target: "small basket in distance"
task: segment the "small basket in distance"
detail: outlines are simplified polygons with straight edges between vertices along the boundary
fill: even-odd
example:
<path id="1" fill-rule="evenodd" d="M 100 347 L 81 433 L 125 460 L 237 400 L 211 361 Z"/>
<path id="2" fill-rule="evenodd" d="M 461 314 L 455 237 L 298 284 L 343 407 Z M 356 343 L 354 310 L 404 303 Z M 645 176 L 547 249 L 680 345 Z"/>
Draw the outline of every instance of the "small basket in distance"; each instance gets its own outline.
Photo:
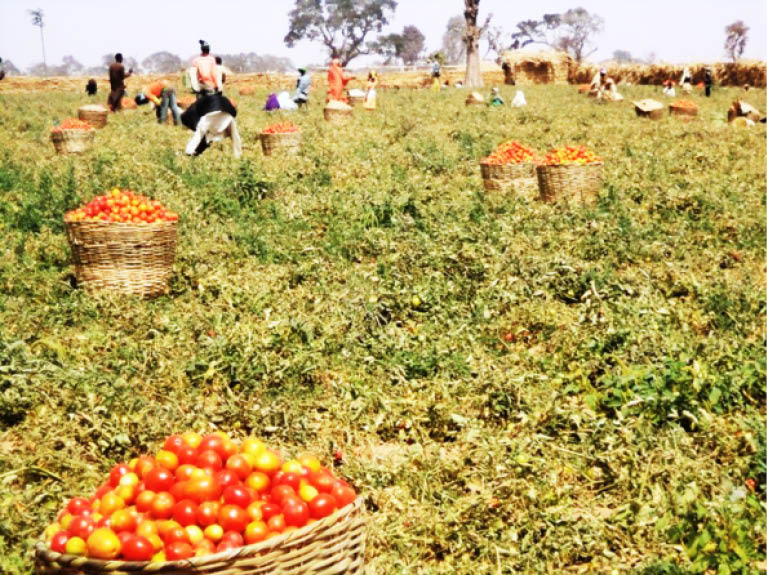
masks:
<path id="1" fill-rule="evenodd" d="M 325 107 L 323 111 L 324 118 L 327 122 L 332 123 L 344 123 L 353 116 L 353 110 L 351 107 L 347 110 L 348 109 L 339 109 L 329 108 Z"/>
<path id="2" fill-rule="evenodd" d="M 500 164 L 492 164 L 480 162 L 483 185 L 486 191 L 503 191 L 516 190 L 520 191 L 534 185 L 535 171 L 535 166 L 532 162 Z"/>
<path id="3" fill-rule="evenodd" d="M 84 152 L 89 149 L 93 141 L 95 133 L 95 129 L 82 130 L 84 129 L 59 129 L 51 132 L 51 140 L 57 153 L 61 154 L 80 153 Z"/>
<path id="4" fill-rule="evenodd" d="M 90 291 L 104 290 L 145 297 L 153 297 L 167 292 L 176 250 L 177 228 L 175 221 L 166 221 L 149 224 L 135 224 L 104 222 L 79 221 L 67 223 L 67 236 L 71 249 L 78 285 Z"/>
<path id="5" fill-rule="evenodd" d="M 108 118 L 108 109 L 102 105 L 94 104 L 81 106 L 78 110 L 78 119 L 89 122 L 95 129 L 100 129 L 107 125 Z"/>
<path id="6" fill-rule="evenodd" d="M 276 154 L 295 155 L 300 152 L 302 139 L 302 134 L 299 130 L 294 132 L 274 133 L 261 133 L 260 138 L 263 154 L 269 156 Z"/>
<path id="7" fill-rule="evenodd" d="M 576 164 L 556 165 L 538 165 L 536 169 L 540 194 L 540 198 L 546 202 L 555 202 L 560 201 L 579 203 L 593 203 L 597 199 L 602 185 L 603 173 L 603 163 L 592 163 L 581 165 Z"/>
<path id="8" fill-rule="evenodd" d="M 698 107 L 682 106 L 673 104 L 669 104 L 669 110 L 670 114 L 676 116 L 680 116 L 688 118 L 696 117 L 698 114 Z"/>
<path id="9" fill-rule="evenodd" d="M 188 575 L 192 573 L 200 575 L 262 575 L 273 574 L 296 575 L 362 575 L 364 570 L 365 535 L 364 502 L 359 496 L 353 503 L 312 524 L 258 543 L 210 555 L 178 561 L 162 562 L 146 562 L 106 561 L 71 555 L 63 555 L 50 550 L 43 542 L 35 546 L 36 575 Z"/>

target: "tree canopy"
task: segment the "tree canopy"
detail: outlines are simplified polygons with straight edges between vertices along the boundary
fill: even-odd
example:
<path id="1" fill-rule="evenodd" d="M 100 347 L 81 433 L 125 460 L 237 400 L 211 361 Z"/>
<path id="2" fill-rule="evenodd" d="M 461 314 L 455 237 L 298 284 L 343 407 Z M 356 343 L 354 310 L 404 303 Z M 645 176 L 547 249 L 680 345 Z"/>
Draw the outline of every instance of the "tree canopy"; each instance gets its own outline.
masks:
<path id="1" fill-rule="evenodd" d="M 748 39 L 748 32 L 750 28 L 746 26 L 741 19 L 730 24 L 725 28 L 726 38 L 724 48 L 727 55 L 734 63 L 742 56 Z"/>
<path id="2" fill-rule="evenodd" d="M 582 7 L 578 7 L 559 14 L 544 14 L 540 20 L 525 20 L 517 24 L 517 29 L 511 36 L 512 41 L 510 48 L 515 49 L 520 48 L 532 43 L 541 43 L 566 52 L 574 59 L 579 62 L 595 52 L 597 48 L 592 46 L 592 37 L 603 30 L 604 22 L 599 15 L 590 13 Z"/>
<path id="3" fill-rule="evenodd" d="M 404 27 L 402 33 L 394 33 L 382 36 L 373 45 L 373 51 L 385 57 L 385 63 L 388 64 L 395 60 L 400 60 L 406 65 L 411 65 L 418 61 L 424 49 L 425 41 L 425 35 L 415 26 L 409 25 Z"/>
<path id="4" fill-rule="evenodd" d="M 372 52 L 374 48 L 369 42 L 370 36 L 381 31 L 387 24 L 397 5 L 396 0 L 296 0 L 294 8 L 289 13 L 289 30 L 283 41 L 291 48 L 300 40 L 318 41 L 323 43 L 329 51 L 331 58 L 338 58 L 344 66 L 355 58 Z"/>

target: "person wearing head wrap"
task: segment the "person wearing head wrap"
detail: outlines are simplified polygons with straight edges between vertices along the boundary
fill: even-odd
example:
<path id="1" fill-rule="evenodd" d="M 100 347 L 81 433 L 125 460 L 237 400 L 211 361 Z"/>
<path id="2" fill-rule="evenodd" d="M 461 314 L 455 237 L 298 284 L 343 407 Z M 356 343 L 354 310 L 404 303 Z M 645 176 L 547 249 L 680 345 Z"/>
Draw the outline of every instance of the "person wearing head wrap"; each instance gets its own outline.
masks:
<path id="1" fill-rule="evenodd" d="M 364 109 L 372 110 L 376 110 L 376 102 L 377 94 L 376 89 L 378 85 L 378 76 L 376 70 L 371 70 L 368 75 L 366 86 L 366 93 L 363 105 Z"/>
<path id="2" fill-rule="evenodd" d="M 299 76 L 296 83 L 296 89 L 293 96 L 293 101 L 300 107 L 308 103 L 309 92 L 311 88 L 311 76 L 305 67 L 298 68 Z"/>
<path id="3" fill-rule="evenodd" d="M 220 76 L 217 72 L 218 68 L 214 57 L 210 55 L 210 45 L 203 40 L 200 40 L 201 55 L 193 60 L 193 66 L 196 72 L 197 80 L 199 87 L 197 94 L 198 99 L 210 94 L 221 91 L 222 87 L 220 84 Z"/>
<path id="4" fill-rule="evenodd" d="M 344 95 L 344 91 L 346 84 L 354 77 L 345 75 L 339 59 L 335 58 L 334 57 L 328 70 L 327 80 L 328 84 L 328 91 L 327 100 L 330 101 L 336 100 L 337 101 L 347 102 L 348 100 Z"/>

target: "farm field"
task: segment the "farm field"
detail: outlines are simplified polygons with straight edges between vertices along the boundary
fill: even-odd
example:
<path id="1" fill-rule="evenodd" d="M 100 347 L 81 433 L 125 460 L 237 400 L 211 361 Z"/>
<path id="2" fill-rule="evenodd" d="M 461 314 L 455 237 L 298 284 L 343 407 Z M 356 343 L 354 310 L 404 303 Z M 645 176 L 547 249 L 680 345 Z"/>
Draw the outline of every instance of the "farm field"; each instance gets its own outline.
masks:
<path id="1" fill-rule="evenodd" d="M 56 156 L 48 136 L 54 120 L 74 116 L 86 97 L 68 92 L 0 93 L 0 509 L 0 573 L 32 574 L 31 548 L 67 498 L 94 490 L 112 465 L 153 449 L 172 431 L 222 429 L 236 436 L 261 436 L 287 453 L 315 452 L 329 463 L 340 449 L 344 460 L 335 469 L 364 495 L 368 512 L 368 565 L 375 574 L 757 573 L 765 569 L 765 174 L 765 125 L 739 130 L 726 126 L 726 110 L 741 90 L 720 87 L 709 100 L 695 93 L 701 114 L 693 121 L 636 119 L 630 100 L 661 97 L 659 87 L 620 86 L 626 102 L 600 105 L 569 86 L 525 86 L 525 109 L 464 107 L 465 91 L 381 91 L 377 113 L 357 109 L 349 127 L 329 126 L 322 118 L 323 93 L 315 91 L 309 112 L 270 116 L 260 111 L 268 92 L 235 97 L 244 155 L 234 160 L 228 139 L 196 159 L 182 155 L 190 131 L 160 125 L 142 109 L 112 116 L 83 156 Z M 169 295 L 148 301 L 76 290 L 62 214 L 116 185 L 156 198 L 181 215 L 176 263 Z M 508 138 L 542 151 L 570 144 L 584 144 L 605 160 L 605 181 L 596 206 L 545 205 L 529 195 L 484 192 L 477 162 Z M 303 128 L 304 151 L 294 159 L 263 157 L 257 137 L 260 128 L 286 118 Z M 747 99 L 763 108 L 762 90 Z M 515 88 L 500 88 L 509 103 Z"/>

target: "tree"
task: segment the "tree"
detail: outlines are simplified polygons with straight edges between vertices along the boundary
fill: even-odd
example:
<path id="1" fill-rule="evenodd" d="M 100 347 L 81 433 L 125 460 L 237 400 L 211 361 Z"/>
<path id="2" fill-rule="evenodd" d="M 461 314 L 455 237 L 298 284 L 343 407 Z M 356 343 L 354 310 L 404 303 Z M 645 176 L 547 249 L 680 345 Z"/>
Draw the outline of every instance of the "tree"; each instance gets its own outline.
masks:
<path id="1" fill-rule="evenodd" d="M 21 75 L 20 70 L 9 60 L 3 60 L 3 67 L 6 75 L 11 76 L 16 76 Z"/>
<path id="2" fill-rule="evenodd" d="M 40 31 L 41 42 L 43 59 L 43 69 L 47 68 L 44 39 L 43 29 L 44 25 L 44 14 L 42 9 L 38 8 L 37 10 L 27 10 L 32 19 L 32 24 L 39 27 Z"/>
<path id="3" fill-rule="evenodd" d="M 424 49 L 425 37 L 417 27 L 412 25 L 405 26 L 401 34 L 394 33 L 380 37 L 378 41 L 374 43 L 373 51 L 385 57 L 385 63 L 388 64 L 396 59 L 400 59 L 406 65 L 413 65 L 419 58 Z"/>
<path id="4" fill-rule="evenodd" d="M 167 51 L 161 51 L 152 54 L 143 60 L 141 64 L 145 71 L 151 74 L 168 74 L 176 72 L 183 67 L 183 63 L 180 57 Z"/>
<path id="5" fill-rule="evenodd" d="M 284 41 L 288 47 L 292 47 L 300 40 L 321 41 L 329 51 L 331 58 L 338 58 L 344 66 L 358 56 L 371 53 L 372 48 L 366 41 L 369 35 L 379 32 L 389 23 L 389 18 L 396 8 L 397 4 L 396 0 L 296 0 L 295 7 L 289 12 L 290 26 Z"/>
<path id="6" fill-rule="evenodd" d="M 131 69 L 138 74 L 139 71 L 139 63 L 135 58 L 131 57 L 125 57 L 124 55 L 123 64 L 126 69 Z M 114 61 L 115 54 L 106 54 L 102 56 L 102 62 L 103 68 L 100 69 L 104 71 L 103 72 L 107 71 L 109 67 Z"/>
<path id="7" fill-rule="evenodd" d="M 465 49 L 464 38 L 466 30 L 466 23 L 465 18 L 461 15 L 457 15 L 450 18 L 448 21 L 445 33 L 443 34 L 441 51 L 444 56 L 445 63 L 451 65 L 457 64 L 465 59 Z"/>
<path id="8" fill-rule="evenodd" d="M 592 14 L 580 7 L 566 11 L 562 16 L 558 28 L 560 32 L 554 47 L 570 54 L 577 63 L 581 63 L 583 59 L 596 51 L 596 47 L 590 49 L 590 40 L 593 35 L 598 33 L 603 29 L 604 23 L 603 19 L 596 14 Z"/>
<path id="9" fill-rule="evenodd" d="M 612 60 L 619 63 L 630 63 L 636 61 L 632 55 L 629 51 L 623 50 L 615 50 L 613 53 Z"/>
<path id="10" fill-rule="evenodd" d="M 62 62 L 61 71 L 61 75 L 79 75 L 84 71 L 84 66 L 77 60 L 71 55 L 68 55 L 63 58 Z"/>
<path id="11" fill-rule="evenodd" d="M 511 35 L 512 41 L 510 49 L 518 49 L 533 43 L 540 43 L 554 47 L 555 39 L 552 34 L 560 25 L 562 16 L 559 14 L 544 14 L 541 20 L 525 20 L 516 24 L 517 30 Z"/>
<path id="12" fill-rule="evenodd" d="M 725 28 L 726 38 L 724 48 L 727 55 L 734 63 L 742 56 L 748 39 L 747 35 L 750 28 L 746 26 L 741 19 L 730 24 Z"/>
<path id="13" fill-rule="evenodd" d="M 465 9 L 464 14 L 466 25 L 464 40 L 466 51 L 466 73 L 464 85 L 468 88 L 482 87 L 483 83 L 480 67 L 479 46 L 479 40 L 483 29 L 477 25 L 480 0 L 465 0 Z M 489 19 L 485 27 L 489 24 Z"/>

